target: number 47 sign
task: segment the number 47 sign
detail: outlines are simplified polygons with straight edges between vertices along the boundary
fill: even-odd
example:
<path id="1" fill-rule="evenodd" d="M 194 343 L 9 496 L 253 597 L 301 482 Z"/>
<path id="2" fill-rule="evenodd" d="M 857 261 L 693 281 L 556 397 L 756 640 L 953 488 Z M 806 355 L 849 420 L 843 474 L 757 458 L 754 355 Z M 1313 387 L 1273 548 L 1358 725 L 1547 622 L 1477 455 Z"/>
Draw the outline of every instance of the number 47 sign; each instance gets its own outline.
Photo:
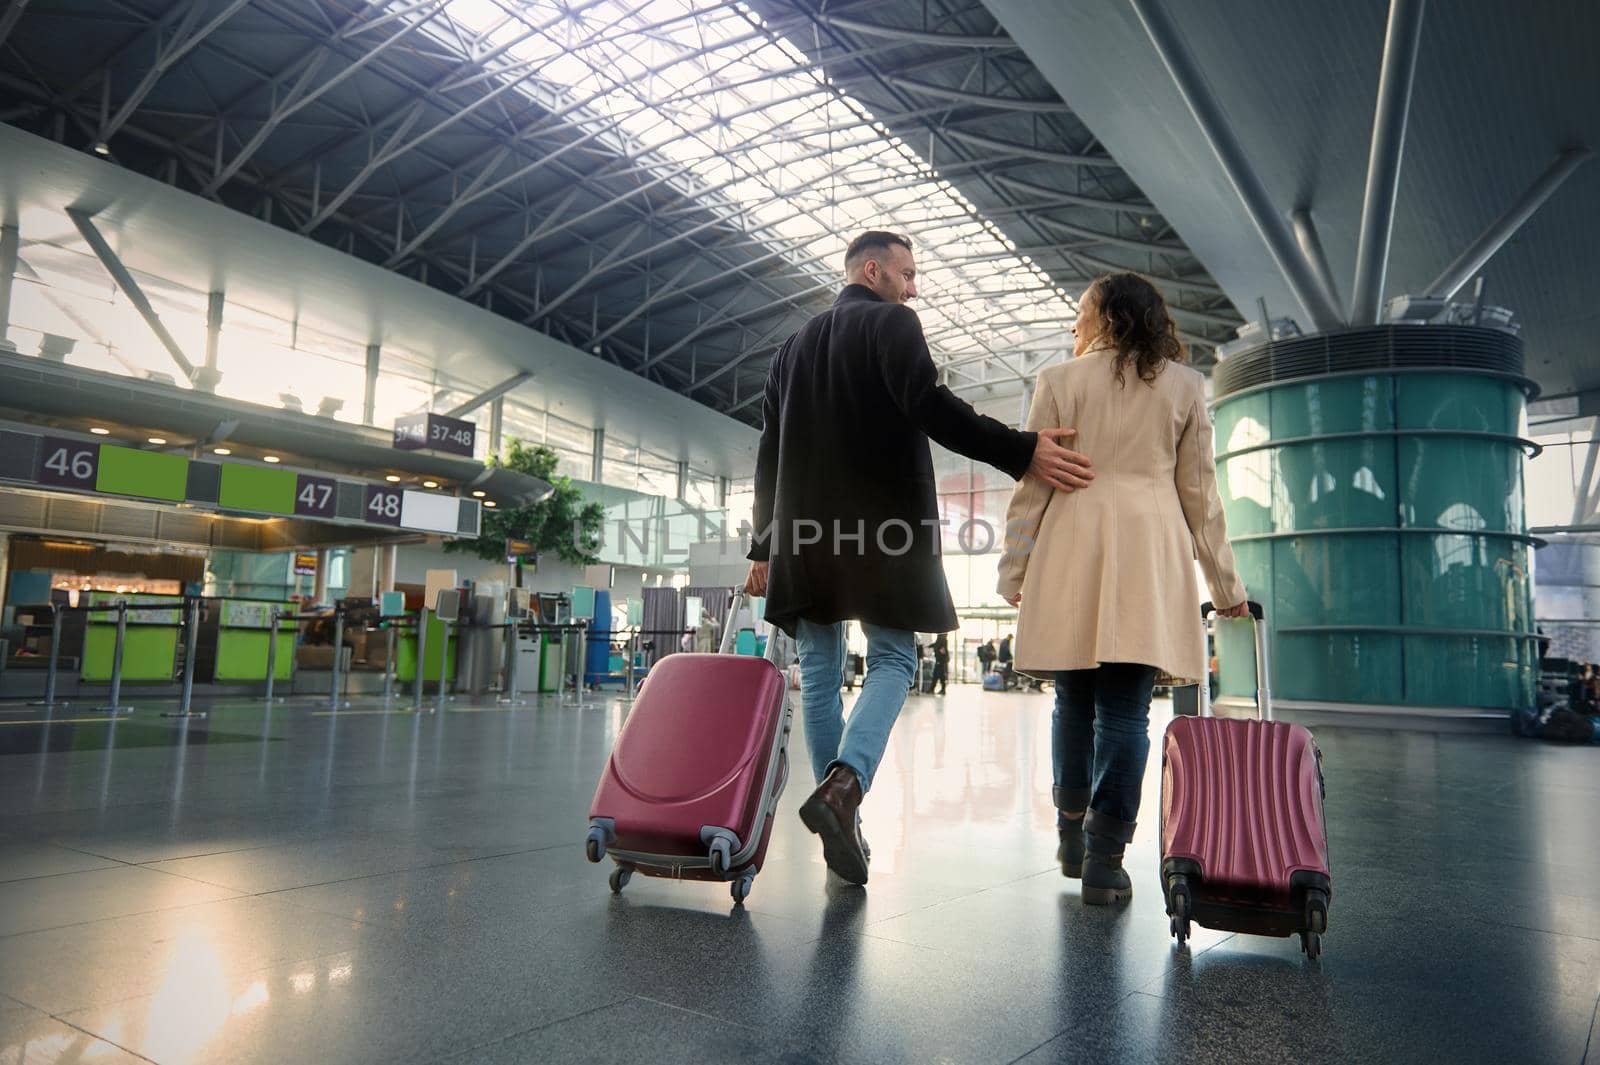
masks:
<path id="1" fill-rule="evenodd" d="M 304 474 L 300 474 L 297 478 L 294 513 L 299 516 L 326 518 L 333 518 L 336 514 L 336 482 L 332 479 Z"/>

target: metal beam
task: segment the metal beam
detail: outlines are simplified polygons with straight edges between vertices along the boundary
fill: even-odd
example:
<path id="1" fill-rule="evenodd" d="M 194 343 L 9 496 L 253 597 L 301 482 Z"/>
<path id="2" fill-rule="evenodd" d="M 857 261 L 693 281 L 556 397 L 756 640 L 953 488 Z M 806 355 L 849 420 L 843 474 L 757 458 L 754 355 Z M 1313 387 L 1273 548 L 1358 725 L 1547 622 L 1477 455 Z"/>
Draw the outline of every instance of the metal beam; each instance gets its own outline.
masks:
<path id="1" fill-rule="evenodd" d="M 1453 261 L 1426 289 L 1427 295 L 1450 298 L 1486 264 L 1575 170 L 1595 154 L 1587 145 L 1564 150 L 1519 198 Z"/>
<path id="2" fill-rule="evenodd" d="M 9 35 L 29 5 L 30 0 L 10 0 L 3 14 L 0 14 L 0 47 L 4 44 Z"/>
<path id="3" fill-rule="evenodd" d="M 366 351 L 362 423 L 366 425 L 374 425 L 377 381 L 379 377 L 381 364 L 381 344 L 367 344 Z"/>
<path id="4" fill-rule="evenodd" d="M 1018 47 L 1008 35 L 1000 34 L 991 36 L 922 31 L 889 26 L 841 16 L 820 13 L 812 16 L 818 21 L 831 27 L 863 35 L 910 43 L 964 48 L 1014 50 Z"/>
<path id="5" fill-rule="evenodd" d="M 1341 319 L 1324 297 L 1312 271 L 1299 249 L 1289 228 L 1245 154 L 1221 108 L 1206 83 L 1201 68 L 1159 0 L 1129 0 L 1193 116 L 1297 301 L 1302 305 L 1317 330 L 1337 328 Z"/>
<path id="6" fill-rule="evenodd" d="M 1341 318 L 1343 317 L 1342 301 L 1332 275 L 1319 234 L 1309 208 L 1299 206 L 1291 214 L 1290 219 L 1297 242 L 1323 291 L 1324 296 Z"/>
<path id="7" fill-rule="evenodd" d="M 1371 140 L 1352 291 L 1350 324 L 1358 327 L 1378 323 L 1387 270 L 1396 196 L 1426 0 L 1391 0 Z"/>
<path id="8" fill-rule="evenodd" d="M 1582 474 L 1576 486 L 1573 515 L 1571 521 L 1574 526 L 1584 524 L 1600 498 L 1600 491 L 1593 487 L 1595 469 L 1600 451 L 1600 425 L 1600 419 L 1596 419 L 1591 425 L 1591 436 Z"/>
<path id="9" fill-rule="evenodd" d="M 157 53 L 155 61 L 121 105 L 99 128 L 98 139 L 102 144 L 108 142 L 125 123 L 164 75 L 179 61 L 248 4 L 249 0 L 232 0 L 207 23 L 191 33 L 192 26 L 207 5 L 206 0 L 191 0 L 191 4 L 184 13 L 171 42 Z"/>
<path id="10" fill-rule="evenodd" d="M 945 136 L 973 147 L 1010 156 L 1033 159 L 1060 165 L 1117 167 L 1116 162 L 1107 155 L 1066 152 L 1032 146 L 951 128 L 942 131 Z"/>
<path id="11" fill-rule="evenodd" d="M 1124 201 L 1090 197 L 1019 179 L 1006 174 L 994 174 L 993 181 L 997 184 L 1023 194 L 1058 200 L 1077 206 L 1119 213 L 1144 214 L 1159 214 L 1153 204 L 1140 200 Z"/>
<path id="12" fill-rule="evenodd" d="M 1031 99 L 999 96 L 991 94 L 970 92 L 929 83 L 921 80 L 901 77 L 888 77 L 890 83 L 910 92 L 968 105 L 1014 112 L 1053 114 L 1071 114 L 1071 109 L 1059 99 Z"/>
<path id="13" fill-rule="evenodd" d="M 68 208 L 66 212 L 115 283 L 122 290 L 189 381 L 193 382 L 196 372 L 195 366 L 183 353 L 177 342 L 168 331 L 137 282 L 94 224 L 90 216 L 76 209 Z"/>
<path id="14" fill-rule="evenodd" d="M 461 418 L 482 406 L 498 399 L 530 380 L 534 375 L 530 370 L 515 374 L 444 413 L 446 417 Z"/>
<path id="15" fill-rule="evenodd" d="M 9 339 L 9 332 L 14 279 L 18 269 L 20 242 L 19 228 L 14 225 L 0 225 L 0 350 L 16 351 L 15 343 Z"/>
<path id="16" fill-rule="evenodd" d="M 822 290 L 838 287 L 839 281 L 830 279 L 810 286 L 781 300 L 767 303 L 757 308 L 731 315 L 719 315 L 693 329 L 668 348 L 649 359 L 641 369 L 650 367 L 664 360 L 704 334 L 736 323 L 746 318 L 767 314 L 809 297 Z M 735 299 L 746 294 L 742 291 L 735 294 Z M 731 300 L 724 306 L 731 306 Z"/>
<path id="17" fill-rule="evenodd" d="M 592 265 L 587 272 L 565 290 L 544 304 L 537 317 L 543 317 L 553 312 L 582 290 L 610 267 L 647 228 L 647 223 L 640 222 L 624 235 L 600 261 Z"/>

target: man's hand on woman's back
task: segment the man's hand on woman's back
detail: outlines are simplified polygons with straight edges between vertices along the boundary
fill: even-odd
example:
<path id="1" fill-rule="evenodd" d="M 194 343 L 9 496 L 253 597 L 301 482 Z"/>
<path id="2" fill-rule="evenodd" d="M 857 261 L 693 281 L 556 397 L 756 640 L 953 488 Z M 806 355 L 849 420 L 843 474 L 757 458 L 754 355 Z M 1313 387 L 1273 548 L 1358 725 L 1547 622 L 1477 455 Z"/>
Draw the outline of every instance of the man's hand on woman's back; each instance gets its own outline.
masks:
<path id="1" fill-rule="evenodd" d="M 1043 481 L 1056 489 L 1069 492 L 1087 487 L 1094 477 L 1090 469 L 1091 462 L 1088 456 L 1068 449 L 1058 441 L 1076 436 L 1076 429 L 1054 428 L 1038 430 L 1035 449 L 1027 473 Z"/>

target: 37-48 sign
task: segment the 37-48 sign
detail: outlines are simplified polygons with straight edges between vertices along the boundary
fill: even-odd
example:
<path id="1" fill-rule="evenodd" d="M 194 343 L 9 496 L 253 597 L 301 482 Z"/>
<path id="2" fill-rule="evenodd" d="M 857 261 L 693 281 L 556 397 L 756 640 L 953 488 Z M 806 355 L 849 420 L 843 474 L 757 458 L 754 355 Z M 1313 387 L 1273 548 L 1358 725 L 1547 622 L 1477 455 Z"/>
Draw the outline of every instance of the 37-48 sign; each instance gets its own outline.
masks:
<path id="1" fill-rule="evenodd" d="M 474 452 L 476 439 L 476 427 L 474 422 L 438 414 L 425 413 L 404 416 L 395 420 L 391 447 L 403 450 L 430 449 L 471 458 Z"/>

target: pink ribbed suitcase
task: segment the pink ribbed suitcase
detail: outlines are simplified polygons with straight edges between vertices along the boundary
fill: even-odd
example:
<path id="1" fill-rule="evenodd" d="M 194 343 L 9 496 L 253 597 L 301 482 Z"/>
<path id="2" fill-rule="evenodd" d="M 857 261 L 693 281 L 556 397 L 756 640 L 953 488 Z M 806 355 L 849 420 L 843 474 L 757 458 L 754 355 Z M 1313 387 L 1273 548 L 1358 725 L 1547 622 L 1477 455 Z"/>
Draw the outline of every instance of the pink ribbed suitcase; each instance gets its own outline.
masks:
<path id="1" fill-rule="evenodd" d="M 1272 720 L 1269 658 L 1265 625 L 1260 604 L 1249 603 L 1256 637 L 1258 720 L 1220 719 L 1210 715 L 1209 682 L 1200 684 L 1200 717 L 1176 717 L 1168 727 L 1162 744 L 1161 867 L 1171 931 L 1181 945 L 1189 938 L 1191 921 L 1213 929 L 1283 937 L 1299 933 L 1304 953 L 1314 959 L 1320 955 L 1332 891 L 1323 803 L 1325 793 L 1319 751 L 1309 731 L 1301 726 Z M 1203 622 L 1213 609 L 1208 602 L 1202 608 Z"/>
<path id="2" fill-rule="evenodd" d="M 741 594 L 733 603 L 720 654 L 677 653 L 663 658 L 652 667 L 617 738 L 592 800 L 586 854 L 593 863 L 612 857 L 611 890 L 619 893 L 633 875 L 730 882 L 735 903 L 744 901 L 763 863 L 776 809 L 787 779 L 787 747 L 792 717 L 784 677 L 775 664 L 777 634 L 769 634 L 767 658 L 730 653 L 736 631 L 732 621 L 746 598 Z"/>

